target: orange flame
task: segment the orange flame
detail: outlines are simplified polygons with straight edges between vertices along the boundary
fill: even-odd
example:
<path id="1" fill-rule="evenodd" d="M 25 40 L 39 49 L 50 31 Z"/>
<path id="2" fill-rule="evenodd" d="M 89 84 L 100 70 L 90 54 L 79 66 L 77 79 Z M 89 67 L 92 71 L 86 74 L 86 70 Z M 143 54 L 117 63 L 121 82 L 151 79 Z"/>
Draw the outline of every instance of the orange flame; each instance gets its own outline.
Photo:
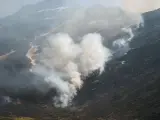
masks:
<path id="1" fill-rule="evenodd" d="M 29 57 L 30 60 L 32 65 L 36 65 L 36 56 L 37 54 L 36 53 L 38 49 L 37 46 L 32 45 L 32 42 L 30 45 L 31 47 L 28 51 L 26 55 L 28 59 Z"/>
<path id="2" fill-rule="evenodd" d="M 6 60 L 8 57 L 10 55 L 16 52 L 13 50 L 10 51 L 10 52 L 0 56 L 0 60 Z"/>

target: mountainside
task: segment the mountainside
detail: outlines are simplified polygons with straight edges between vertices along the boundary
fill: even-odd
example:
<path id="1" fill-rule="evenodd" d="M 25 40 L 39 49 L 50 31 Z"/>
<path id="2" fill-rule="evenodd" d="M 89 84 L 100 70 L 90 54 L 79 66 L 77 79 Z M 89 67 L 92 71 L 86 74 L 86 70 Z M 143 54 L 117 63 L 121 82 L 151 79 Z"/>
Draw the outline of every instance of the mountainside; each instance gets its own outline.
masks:
<path id="1" fill-rule="evenodd" d="M 51 95 L 56 94 L 52 91 L 46 95 L 38 93 L 36 90 L 32 90 L 28 87 L 30 78 L 22 73 L 17 81 L 24 79 L 27 81 L 19 84 L 26 84 L 26 86 L 30 92 L 22 92 L 25 88 L 19 88 L 23 94 L 15 94 L 1 89 L 0 93 L 4 96 L 10 96 L 13 100 L 13 101 L 1 106 L 0 112 L 0 116 L 8 117 L 9 116 L 13 117 L 18 116 L 32 117 L 38 120 L 113 120 L 159 120 L 160 116 L 160 81 L 160 58 L 159 54 L 160 48 L 160 32 L 159 34 L 160 26 L 160 9 L 142 14 L 144 21 L 144 26 L 135 31 L 135 35 L 131 43 L 132 49 L 124 55 L 119 58 L 114 59 L 107 63 L 103 75 L 97 76 L 96 72 L 90 76 L 85 80 L 83 88 L 78 92 L 78 96 L 73 100 L 74 105 L 70 108 L 63 109 L 54 107 L 49 99 Z M 46 34 L 41 33 L 47 33 L 51 31 L 51 33 L 62 32 L 68 32 L 72 37 L 77 38 L 82 36 L 87 33 L 99 31 L 105 39 L 114 40 L 125 35 L 125 33 L 121 31 L 121 28 L 130 26 L 135 27 L 141 18 L 136 17 L 136 19 L 118 8 L 108 8 L 98 5 L 88 8 L 68 8 L 59 1 L 56 4 L 54 0 L 48 0 L 37 4 L 24 7 L 20 11 L 13 15 L 0 20 L 1 27 L 0 30 L 0 45 L 1 53 L 5 53 L 11 49 L 16 49 L 21 56 L 28 50 L 29 42 L 35 39 L 35 36 L 39 36 L 38 40 L 44 39 Z M 11 78 L 6 79 L 10 84 L 14 84 L 14 74 L 11 74 L 13 78 L 11 82 Z M 63 23 L 57 29 L 58 24 Z M 108 20 L 108 24 L 106 24 L 106 20 Z M 135 26 L 131 26 L 133 22 Z M 1 72 L 1 80 L 3 76 Z M 14 89 L 17 91 L 18 87 Z M 113 18 L 119 18 L 118 20 Z"/>

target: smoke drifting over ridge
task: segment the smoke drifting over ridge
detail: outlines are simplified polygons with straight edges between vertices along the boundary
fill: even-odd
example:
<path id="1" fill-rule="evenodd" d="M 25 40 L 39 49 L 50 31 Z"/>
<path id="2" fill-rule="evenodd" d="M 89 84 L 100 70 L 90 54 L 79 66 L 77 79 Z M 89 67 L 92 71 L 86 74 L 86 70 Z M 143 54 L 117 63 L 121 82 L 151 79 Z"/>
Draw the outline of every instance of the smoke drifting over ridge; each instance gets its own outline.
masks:
<path id="1" fill-rule="evenodd" d="M 118 8 L 108 8 L 114 13 L 110 15 L 108 11 L 105 15 L 106 8 L 102 6 L 95 6 L 90 8 L 76 11 L 72 16 L 69 21 L 64 22 L 62 26 L 53 31 L 58 33 L 51 35 L 48 40 L 49 46 L 47 47 L 42 47 L 42 53 L 39 54 L 38 59 L 41 64 L 37 64 L 37 65 L 33 67 L 33 72 L 44 76 L 44 79 L 49 85 L 57 90 L 57 96 L 53 98 L 55 106 L 60 107 L 66 107 L 72 103 L 73 98 L 77 95 L 77 91 L 80 90 L 83 84 L 82 76 L 86 77 L 98 69 L 100 71 L 100 75 L 104 70 L 105 64 L 110 60 L 114 57 L 119 57 L 123 55 L 130 50 L 129 44 L 134 36 L 131 26 L 136 26 L 136 29 L 140 27 L 141 23 L 143 26 L 143 18 L 138 14 L 134 14 L 126 12 Z M 121 33 L 125 35 L 119 39 L 115 39 L 117 35 L 121 34 Z M 41 71 L 35 68 L 41 66 Z M 107 43 L 112 42 L 111 46 Z M 124 37 L 127 35 L 129 37 Z M 123 15 L 125 16 L 118 16 Z"/>

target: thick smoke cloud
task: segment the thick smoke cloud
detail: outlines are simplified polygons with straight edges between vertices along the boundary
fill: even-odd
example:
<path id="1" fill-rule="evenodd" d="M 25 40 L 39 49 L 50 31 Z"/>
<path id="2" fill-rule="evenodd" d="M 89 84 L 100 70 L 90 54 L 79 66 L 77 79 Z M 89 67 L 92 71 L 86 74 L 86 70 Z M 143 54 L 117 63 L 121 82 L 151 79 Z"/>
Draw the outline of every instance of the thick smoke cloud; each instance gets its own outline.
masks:
<path id="1" fill-rule="evenodd" d="M 54 104 L 59 107 L 65 107 L 69 105 L 74 97 L 77 93 L 77 90 L 81 88 L 83 84 L 83 80 L 81 79 L 81 75 L 86 76 L 86 77 L 94 71 L 99 69 L 101 73 L 102 71 L 103 73 L 104 67 L 106 62 L 110 60 L 111 54 L 112 56 L 111 51 L 107 48 L 103 46 L 103 43 L 101 35 L 96 33 L 93 33 L 85 35 L 80 42 L 81 43 L 75 43 L 75 42 L 68 34 L 62 33 L 58 33 L 48 39 L 49 45 L 49 46 L 43 48 L 42 53 L 40 53 L 38 57 L 39 57 L 38 61 L 43 65 L 38 64 L 33 67 L 32 72 L 33 72 L 44 77 L 44 80 L 49 84 L 51 88 L 55 88 L 57 91 L 57 96 L 52 100 L 54 100 Z"/>
<path id="2" fill-rule="evenodd" d="M 108 62 L 108 58 L 112 57 L 111 56 L 111 51 L 107 48 L 104 47 L 102 43 L 102 37 L 98 34 L 89 34 L 84 36 L 82 42 L 81 41 L 80 45 L 82 49 L 82 54 L 80 56 L 80 65 L 82 73 L 87 76 L 88 75 L 92 73 L 94 71 L 98 69 L 100 69 L 100 72 L 103 72 L 105 64 L 106 59 Z"/>

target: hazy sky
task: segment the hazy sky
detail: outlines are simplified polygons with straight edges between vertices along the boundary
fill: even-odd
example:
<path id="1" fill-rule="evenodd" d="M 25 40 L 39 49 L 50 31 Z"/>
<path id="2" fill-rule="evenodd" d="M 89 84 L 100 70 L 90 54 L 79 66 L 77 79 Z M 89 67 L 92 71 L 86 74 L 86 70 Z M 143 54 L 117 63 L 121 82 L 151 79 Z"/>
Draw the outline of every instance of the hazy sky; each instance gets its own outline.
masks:
<path id="1" fill-rule="evenodd" d="M 20 9 L 21 7 L 27 4 L 34 4 L 39 1 L 42 1 L 40 0 L 0 0 L 0 17 L 3 17 L 13 13 Z"/>
<path id="2" fill-rule="evenodd" d="M 135 12 L 143 12 L 150 11 L 155 9 L 160 8 L 160 0 L 123 0 L 122 3 L 125 8 L 130 11 Z"/>
<path id="3" fill-rule="evenodd" d="M 138 12 L 136 11 L 140 12 L 144 12 L 150 10 L 154 10 L 152 9 L 159 8 L 160 6 L 160 0 L 65 0 L 68 2 L 66 3 L 72 4 L 70 3 L 75 4 L 86 5 L 101 4 L 108 6 L 112 6 L 114 5 L 118 6 L 116 5 L 122 6 L 122 5 L 128 10 Z M 0 0 L 0 17 L 4 17 L 8 15 L 12 14 L 19 10 L 22 6 L 29 4 L 34 4 L 40 1 L 43 1 L 41 0 Z"/>

